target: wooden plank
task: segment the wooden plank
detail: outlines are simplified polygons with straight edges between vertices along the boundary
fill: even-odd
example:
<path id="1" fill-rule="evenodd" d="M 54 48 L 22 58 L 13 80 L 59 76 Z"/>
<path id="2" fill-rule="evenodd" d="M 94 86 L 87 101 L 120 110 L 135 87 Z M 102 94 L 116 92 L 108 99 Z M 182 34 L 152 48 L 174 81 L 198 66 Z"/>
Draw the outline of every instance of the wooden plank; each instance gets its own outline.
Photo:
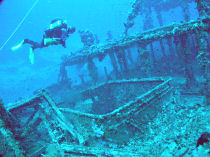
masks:
<path id="1" fill-rule="evenodd" d="M 128 79 L 122 80 L 109 80 L 111 81 L 101 83 L 91 87 L 82 91 L 81 93 L 87 93 L 92 90 L 94 90 L 103 86 L 111 85 L 120 84 L 135 84 L 150 83 L 163 83 L 166 79 L 162 77 L 154 77 L 150 78 L 144 78 L 140 79 L 134 78 L 136 79 L 132 79 L 126 80 Z"/>
<path id="2" fill-rule="evenodd" d="M 162 92 L 161 88 L 166 89 L 164 88 L 168 88 L 168 84 L 172 81 L 172 79 L 168 79 L 168 80 L 157 86 L 151 90 L 144 94 L 138 97 L 134 100 L 121 107 L 120 107 L 112 112 L 107 114 L 103 115 L 104 117 L 108 116 L 109 117 L 116 116 L 116 115 L 125 111 L 127 112 L 128 110 L 128 108 L 134 108 L 137 103 L 139 107 L 139 104 L 144 104 L 149 102 L 147 101 L 149 101 L 156 96 L 156 94 L 160 93 Z"/>
<path id="3" fill-rule="evenodd" d="M 8 104 L 6 107 L 7 111 L 13 111 L 11 110 L 21 108 L 34 104 L 36 102 L 40 102 L 41 100 L 41 93 L 37 94 L 29 98 L 23 99 L 17 102 Z"/>
<path id="4" fill-rule="evenodd" d="M 43 98 L 47 101 L 49 105 L 52 109 L 56 117 L 55 117 L 58 122 L 59 122 L 62 127 L 62 129 L 66 130 L 67 131 L 76 139 L 81 143 L 85 142 L 84 141 L 83 137 L 77 132 L 76 131 L 76 130 L 72 124 L 66 120 L 66 119 L 59 109 L 58 107 L 57 109 L 56 103 L 54 101 L 48 94 L 44 89 L 42 92 Z"/>
<path id="5" fill-rule="evenodd" d="M 100 147 L 90 147 L 75 145 L 67 145 L 63 144 L 62 146 L 61 144 L 62 149 L 64 150 L 65 154 L 70 154 L 74 155 L 89 156 L 120 156 L 125 157 L 123 156 L 130 157 L 137 157 L 141 156 L 142 152 L 139 151 L 137 152 L 132 151 L 132 149 L 127 150 L 122 148 L 123 149 L 117 148 L 119 149 Z M 136 149 L 134 148 L 133 148 L 134 150 Z"/>
<path id="6" fill-rule="evenodd" d="M 28 119 L 24 125 L 24 127 L 27 127 L 34 117 L 38 111 L 38 108 L 35 107 L 34 109 L 35 109 L 32 114 Z"/>

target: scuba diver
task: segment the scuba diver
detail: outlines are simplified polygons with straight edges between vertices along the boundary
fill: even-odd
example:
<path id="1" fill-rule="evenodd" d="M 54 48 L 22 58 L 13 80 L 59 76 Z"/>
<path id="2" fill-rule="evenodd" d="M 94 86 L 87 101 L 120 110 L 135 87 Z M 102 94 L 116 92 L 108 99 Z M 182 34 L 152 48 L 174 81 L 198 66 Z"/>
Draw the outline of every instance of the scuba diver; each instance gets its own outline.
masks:
<path id="1" fill-rule="evenodd" d="M 31 45 L 29 53 L 29 59 L 32 65 L 34 62 L 34 49 L 47 47 L 51 45 L 61 45 L 65 48 L 66 48 L 66 44 L 65 42 L 66 40 L 69 36 L 69 34 L 73 34 L 75 31 L 75 27 L 70 27 L 68 28 L 66 21 L 58 18 L 53 20 L 52 19 L 49 29 L 47 29 L 44 33 L 41 43 L 35 42 L 31 40 L 27 39 L 22 40 L 21 43 L 16 46 L 12 47 L 13 52 L 14 51 L 21 47 L 21 46 L 25 44 L 29 44 Z"/>

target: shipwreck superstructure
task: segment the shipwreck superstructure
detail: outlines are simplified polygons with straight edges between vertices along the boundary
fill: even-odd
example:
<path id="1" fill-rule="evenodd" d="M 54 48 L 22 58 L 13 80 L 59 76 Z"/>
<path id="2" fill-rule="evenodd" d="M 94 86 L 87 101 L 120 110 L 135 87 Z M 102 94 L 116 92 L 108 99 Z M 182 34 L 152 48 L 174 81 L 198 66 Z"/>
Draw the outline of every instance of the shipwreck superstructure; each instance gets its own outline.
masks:
<path id="1" fill-rule="evenodd" d="M 209 54 L 210 13 L 210 4 L 204 0 L 195 0 L 199 14 L 199 19 L 189 21 L 189 11 L 188 4 L 194 0 L 168 0 L 164 1 L 154 0 L 150 1 L 140 0 L 135 0 L 129 13 L 127 20 L 124 24 L 125 28 L 124 34 L 122 38 L 114 41 L 110 40 L 104 44 L 94 44 L 86 46 L 72 55 L 63 57 L 59 76 L 62 83 L 69 83 L 67 73 L 65 67 L 87 63 L 88 74 L 91 78 L 91 82 L 85 82 L 81 75 L 81 83 L 86 85 L 77 89 L 75 96 L 70 94 L 72 89 L 68 88 L 58 88 L 60 83 L 39 91 L 31 97 L 8 105 L 5 108 L 2 101 L 0 105 L 0 136 L 2 140 L 0 142 L 0 154 L 22 156 L 98 156 L 142 156 L 144 153 L 134 145 L 128 143 L 137 137 L 144 139 L 148 131 L 152 132 L 149 126 L 158 114 L 162 112 L 169 104 L 174 104 L 178 102 L 181 95 L 198 95 L 203 98 L 207 107 L 209 103 Z M 174 23 L 170 25 L 163 26 L 161 11 L 176 8 L 178 5 L 182 8 L 185 21 L 181 23 Z M 109 75 L 104 67 L 105 78 L 100 81 L 95 60 L 103 61 L 108 56 L 114 71 Z M 129 29 L 135 24 L 134 20 L 137 15 L 144 13 L 146 16 L 144 23 L 144 31 L 135 35 L 129 36 Z M 152 7 L 156 12 L 160 27 L 158 28 L 153 28 L 151 14 L 150 14 Z M 140 64 L 133 61 L 131 56 L 132 48 L 136 48 Z M 154 43 L 158 43 L 160 47 L 161 57 L 156 57 L 154 47 Z M 181 75 L 184 83 L 177 83 L 173 74 L 178 72 Z M 201 82 L 197 80 L 193 68 L 199 68 L 199 72 L 202 76 Z M 52 89 L 58 93 L 52 94 Z M 59 90 L 63 90 L 61 95 L 59 95 Z M 193 66 L 195 61 L 197 63 L 196 67 Z M 195 90 L 190 88 L 196 86 Z"/>

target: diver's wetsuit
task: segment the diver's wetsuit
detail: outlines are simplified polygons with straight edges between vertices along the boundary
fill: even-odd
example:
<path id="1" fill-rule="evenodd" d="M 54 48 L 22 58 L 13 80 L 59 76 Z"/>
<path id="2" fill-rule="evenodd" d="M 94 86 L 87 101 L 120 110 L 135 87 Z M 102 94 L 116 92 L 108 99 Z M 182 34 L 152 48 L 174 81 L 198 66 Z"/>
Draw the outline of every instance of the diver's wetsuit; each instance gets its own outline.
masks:
<path id="1" fill-rule="evenodd" d="M 44 34 L 43 37 L 43 38 L 41 43 L 35 42 L 33 41 L 28 39 L 24 39 L 23 45 L 24 44 L 28 44 L 32 45 L 31 47 L 33 50 L 37 48 L 49 47 L 47 46 L 52 45 L 57 45 L 61 44 L 65 49 L 66 45 L 65 43 L 66 39 L 70 36 L 68 35 L 71 34 L 75 32 L 75 28 L 69 29 L 71 28 L 68 28 L 66 23 L 62 23 L 61 25 L 52 29 L 47 29 Z M 54 42 L 51 44 L 45 44 L 45 39 L 54 39 Z M 59 20 L 61 19 L 56 19 L 52 21 L 51 24 Z"/>
<path id="2" fill-rule="evenodd" d="M 53 44 L 54 45 L 62 44 L 63 47 L 65 47 L 65 42 L 66 38 L 64 41 L 61 37 L 62 35 L 62 31 L 60 30 L 53 30 L 47 29 L 49 30 L 46 30 L 42 40 L 41 43 L 36 42 L 29 39 L 24 39 L 24 43 L 22 44 L 29 44 L 33 46 L 31 46 L 32 48 L 33 49 L 47 47 L 50 45 L 45 45 L 44 43 L 44 39 L 47 38 L 57 38 L 57 41 L 59 41 Z"/>
<path id="3" fill-rule="evenodd" d="M 24 40 L 23 44 L 28 44 L 32 45 L 32 47 L 31 45 L 32 49 L 41 48 L 45 47 L 41 42 L 41 44 L 37 42 L 31 41 L 33 40 L 25 39 Z"/>

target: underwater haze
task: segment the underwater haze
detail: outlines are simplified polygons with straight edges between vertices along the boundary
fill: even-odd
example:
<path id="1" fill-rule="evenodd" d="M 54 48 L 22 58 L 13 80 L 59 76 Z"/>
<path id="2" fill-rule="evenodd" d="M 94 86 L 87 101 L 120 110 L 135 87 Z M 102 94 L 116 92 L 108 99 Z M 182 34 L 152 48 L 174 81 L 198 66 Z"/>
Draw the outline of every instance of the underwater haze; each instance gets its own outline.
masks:
<path id="1" fill-rule="evenodd" d="M 123 25 L 122 21 L 126 20 L 127 13 L 131 5 L 130 1 L 124 0 L 119 1 L 117 0 L 103 0 L 105 1 L 91 0 L 78 1 L 70 0 L 63 0 L 62 2 L 53 0 L 48 0 L 46 1 L 39 1 L 14 35 L 0 52 L 1 53 L 0 58 L 0 94 L 4 99 L 4 103 L 12 102 L 22 97 L 30 95 L 34 91 L 38 89 L 44 88 L 51 84 L 56 82 L 58 73 L 59 65 L 62 55 L 69 54 L 73 51 L 80 49 L 82 45 L 79 36 L 77 32 L 71 35 L 71 36 L 67 41 L 67 48 L 65 49 L 60 46 L 55 46 L 37 50 L 35 52 L 35 64 L 31 65 L 28 59 L 29 46 L 24 46 L 20 49 L 14 52 L 11 51 L 11 47 L 18 44 L 22 40 L 26 38 L 40 42 L 44 31 L 49 25 L 51 21 L 56 18 L 61 18 L 66 19 L 69 25 L 76 27 L 76 31 L 88 29 L 94 32 L 102 42 L 106 39 L 106 32 L 112 31 L 114 38 L 119 38 L 123 31 Z M 0 17 L 1 23 L 0 28 L 1 32 L 0 39 L 1 46 L 5 42 L 24 17 L 27 12 L 35 1 L 31 0 L 26 1 L 22 0 L 18 1 L 6 0 L 0 7 Z M 70 74 L 73 79 L 75 71 L 71 69 Z M 75 77 L 74 82 L 78 79 Z"/>
<path id="2" fill-rule="evenodd" d="M 77 30 L 83 30 L 88 29 L 95 33 L 98 37 L 101 43 L 104 43 L 107 37 L 107 32 L 111 31 L 114 39 L 119 39 L 123 34 L 124 30 L 124 26 L 123 24 L 126 20 L 128 13 L 131 10 L 132 0 L 81 0 L 77 1 L 71 0 L 63 0 L 62 2 L 53 0 L 39 1 L 19 27 L 18 26 L 31 8 L 35 0 L 30 0 L 26 1 L 22 0 L 17 1 L 7 0 L 2 3 L 0 7 L 0 20 L 2 21 L 0 27 L 1 33 L 0 40 L 1 46 L 5 43 L 14 30 L 18 27 L 14 34 L 0 52 L 0 94 L 4 99 L 4 103 L 12 102 L 22 97 L 30 95 L 36 90 L 47 87 L 49 85 L 56 82 L 59 68 L 59 64 L 61 61 L 61 56 L 71 53 L 81 48 L 82 44 Z M 35 50 L 35 64 L 31 65 L 28 60 L 29 46 L 24 46 L 20 49 L 14 52 L 11 51 L 11 47 L 18 44 L 22 40 L 26 38 L 40 42 L 42 38 L 43 33 L 50 23 L 54 18 L 61 18 L 66 19 L 69 25 L 76 27 L 76 33 L 72 34 L 66 43 L 68 48 L 63 48 L 61 45 Z M 175 22 L 179 22 L 183 20 L 182 12 L 180 6 L 167 12 L 163 12 L 163 20 L 165 25 Z M 139 16 L 135 19 L 136 23 L 129 33 L 137 33 L 142 31 L 144 14 Z M 198 16 L 195 3 L 190 3 L 190 18 L 195 20 Z M 75 85 L 78 79 L 73 68 L 70 71 L 70 77 Z M 152 12 L 153 23 L 154 27 L 159 26 L 156 15 Z"/>
<path id="3" fill-rule="evenodd" d="M 0 152 L 0 157 L 23 157 L 27 156 L 34 157 L 56 157 L 92 156 L 109 157 L 173 157 L 207 157 L 210 153 L 210 127 L 209 123 L 210 117 L 209 111 L 210 97 L 210 68 L 210 0 L 59 0 L 1 0 L 0 5 Z"/>

